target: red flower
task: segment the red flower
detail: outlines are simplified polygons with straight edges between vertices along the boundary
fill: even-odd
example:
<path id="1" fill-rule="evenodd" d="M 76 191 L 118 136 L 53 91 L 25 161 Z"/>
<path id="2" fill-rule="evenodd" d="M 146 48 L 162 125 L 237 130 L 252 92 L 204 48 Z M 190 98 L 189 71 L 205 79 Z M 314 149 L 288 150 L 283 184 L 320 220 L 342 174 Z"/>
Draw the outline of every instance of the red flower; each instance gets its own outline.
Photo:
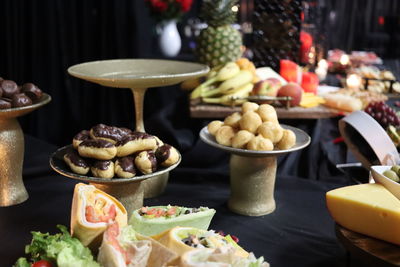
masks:
<path id="1" fill-rule="evenodd" d="M 165 12 L 167 10 L 168 6 L 169 5 L 165 2 L 161 0 L 150 0 L 150 3 L 153 7 L 155 11 L 160 12 Z"/>
<path id="2" fill-rule="evenodd" d="M 186 12 L 190 10 L 192 4 L 192 0 L 177 0 L 175 1 L 181 5 L 181 8 L 182 12 Z"/>

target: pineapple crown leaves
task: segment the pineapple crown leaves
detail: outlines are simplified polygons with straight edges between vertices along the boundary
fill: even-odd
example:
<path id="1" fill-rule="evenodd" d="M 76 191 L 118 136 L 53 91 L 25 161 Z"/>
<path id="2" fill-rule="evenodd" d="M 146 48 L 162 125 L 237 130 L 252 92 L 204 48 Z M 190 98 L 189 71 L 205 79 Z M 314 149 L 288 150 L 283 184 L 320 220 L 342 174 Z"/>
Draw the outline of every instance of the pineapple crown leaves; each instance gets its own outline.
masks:
<path id="1" fill-rule="evenodd" d="M 200 18 L 206 22 L 209 26 L 216 27 L 231 24 L 236 21 L 236 13 L 232 11 L 232 7 L 237 4 L 238 0 L 203 0 L 200 12 Z"/>

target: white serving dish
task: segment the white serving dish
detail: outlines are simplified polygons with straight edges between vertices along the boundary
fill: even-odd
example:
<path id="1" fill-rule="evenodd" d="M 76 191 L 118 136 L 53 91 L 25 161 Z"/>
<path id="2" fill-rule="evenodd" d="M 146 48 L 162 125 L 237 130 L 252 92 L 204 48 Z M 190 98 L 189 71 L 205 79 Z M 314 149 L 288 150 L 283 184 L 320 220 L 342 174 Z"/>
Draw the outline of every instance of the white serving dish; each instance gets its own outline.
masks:
<path id="1" fill-rule="evenodd" d="M 377 183 L 381 184 L 396 197 L 400 200 L 400 184 L 383 175 L 383 172 L 391 168 L 393 166 L 386 166 L 388 165 L 383 166 L 379 165 L 381 166 L 371 166 L 370 171 L 371 169 L 371 175 L 374 181 Z"/>

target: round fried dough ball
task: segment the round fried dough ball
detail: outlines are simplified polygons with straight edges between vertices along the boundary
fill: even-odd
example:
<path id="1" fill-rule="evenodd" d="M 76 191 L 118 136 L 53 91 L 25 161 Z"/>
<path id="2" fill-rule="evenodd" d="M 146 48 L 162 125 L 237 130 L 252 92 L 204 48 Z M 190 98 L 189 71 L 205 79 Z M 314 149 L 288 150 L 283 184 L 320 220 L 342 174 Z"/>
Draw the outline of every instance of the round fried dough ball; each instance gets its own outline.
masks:
<path id="1" fill-rule="evenodd" d="M 238 128 L 239 126 L 239 122 L 242 116 L 241 115 L 239 112 L 236 112 L 226 117 L 224 121 L 224 125 L 226 125 L 230 126 L 234 128 Z"/>
<path id="2" fill-rule="evenodd" d="M 246 130 L 252 133 L 256 133 L 256 132 L 258 128 L 262 123 L 262 121 L 260 117 L 256 112 L 252 111 L 248 111 L 242 115 L 242 117 L 239 122 L 241 131 L 242 130 Z"/>
<path id="3" fill-rule="evenodd" d="M 296 137 L 293 131 L 286 129 L 284 129 L 282 138 L 277 145 L 277 147 L 281 150 L 285 150 L 290 148 L 294 146 L 296 142 Z"/>
<path id="4" fill-rule="evenodd" d="M 232 147 L 237 148 L 245 148 L 247 144 L 254 136 L 254 134 L 246 130 L 240 130 L 240 131 L 236 133 L 234 137 L 232 139 Z"/>
<path id="5" fill-rule="evenodd" d="M 251 150 L 264 151 L 272 151 L 274 148 L 272 141 L 260 135 L 256 135 L 258 136 L 255 136 L 249 141 L 247 145 L 247 149 Z"/>
<path id="6" fill-rule="evenodd" d="M 260 105 L 257 111 L 263 122 L 270 121 L 274 122 L 278 122 L 278 119 L 277 114 L 275 108 L 271 105 L 267 104 L 264 104 Z"/>
<path id="7" fill-rule="evenodd" d="M 242 104 L 242 112 L 243 114 L 247 112 L 248 111 L 256 111 L 259 107 L 260 106 L 256 103 L 252 102 L 246 102 Z"/>
<path id="8" fill-rule="evenodd" d="M 215 136 L 215 135 L 218 130 L 223 124 L 223 122 L 218 120 L 213 120 L 215 121 L 210 122 L 207 127 L 210 134 L 214 136 Z"/>
<path id="9" fill-rule="evenodd" d="M 274 144 L 278 143 L 281 139 L 283 135 L 283 129 L 279 124 L 275 122 L 268 121 L 263 123 L 262 123 L 259 127 L 257 131 L 260 134 L 265 138 L 270 139 Z"/>
<path id="10" fill-rule="evenodd" d="M 231 146 L 232 142 L 232 139 L 236 133 L 236 132 L 231 126 L 223 125 L 217 131 L 215 136 L 216 140 L 219 144 L 227 146 Z"/>

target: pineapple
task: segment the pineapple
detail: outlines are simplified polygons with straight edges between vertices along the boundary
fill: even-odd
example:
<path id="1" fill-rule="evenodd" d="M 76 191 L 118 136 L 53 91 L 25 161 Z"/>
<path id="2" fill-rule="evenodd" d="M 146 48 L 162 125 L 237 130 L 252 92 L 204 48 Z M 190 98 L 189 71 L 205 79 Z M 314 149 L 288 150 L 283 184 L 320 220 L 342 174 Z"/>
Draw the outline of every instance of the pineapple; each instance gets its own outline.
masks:
<path id="1" fill-rule="evenodd" d="M 203 0 L 200 16 L 207 24 L 209 26 L 201 31 L 197 41 L 197 56 L 199 61 L 212 67 L 235 61 L 242 56 L 242 38 L 240 32 L 232 27 L 232 23 L 236 22 L 236 13 L 232 11 L 232 7 L 236 4 L 238 0 Z"/>

